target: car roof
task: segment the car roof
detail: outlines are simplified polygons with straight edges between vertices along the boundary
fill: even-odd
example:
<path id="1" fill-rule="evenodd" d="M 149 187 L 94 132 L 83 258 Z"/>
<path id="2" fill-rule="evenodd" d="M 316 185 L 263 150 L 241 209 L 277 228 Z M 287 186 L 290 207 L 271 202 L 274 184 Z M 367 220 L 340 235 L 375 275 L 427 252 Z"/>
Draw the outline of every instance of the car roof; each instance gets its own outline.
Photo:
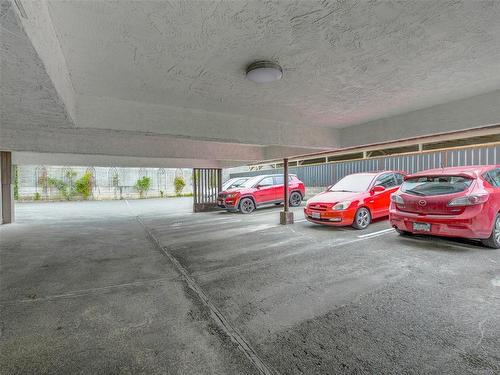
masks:
<path id="1" fill-rule="evenodd" d="M 418 172 L 408 175 L 407 178 L 422 176 L 426 176 L 433 175 L 431 176 L 450 175 L 466 175 L 472 177 L 476 177 L 481 174 L 491 169 L 500 167 L 499 165 L 474 165 L 472 166 L 468 166 L 448 167 L 431 169 Z"/>
<path id="2" fill-rule="evenodd" d="M 275 174 L 271 174 L 261 175 L 251 176 L 254 177 L 260 177 L 265 178 L 263 177 L 268 177 L 283 176 L 283 173 L 277 173 Z M 289 173 L 289 176 L 293 176 L 297 177 L 297 175 L 295 174 Z"/>
<path id="3" fill-rule="evenodd" d="M 373 175 L 373 176 L 385 173 L 399 173 L 405 175 L 407 174 L 407 172 L 396 170 L 381 170 L 379 171 L 360 172 L 349 174 L 352 175 L 362 175 L 360 174 L 367 175 Z"/>

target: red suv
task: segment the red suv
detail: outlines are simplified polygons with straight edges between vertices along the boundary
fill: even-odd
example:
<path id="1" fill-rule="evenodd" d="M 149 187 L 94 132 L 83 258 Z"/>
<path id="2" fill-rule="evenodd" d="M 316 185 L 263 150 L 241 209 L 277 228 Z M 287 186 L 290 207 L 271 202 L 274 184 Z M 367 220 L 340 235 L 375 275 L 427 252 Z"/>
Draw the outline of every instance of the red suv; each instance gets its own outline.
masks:
<path id="1" fill-rule="evenodd" d="M 245 214 L 251 213 L 259 206 L 267 204 L 279 204 L 283 203 L 284 189 L 284 179 L 283 175 L 261 175 L 250 178 L 239 186 L 224 191 L 219 194 L 217 202 L 218 206 L 229 211 L 239 211 Z M 305 194 L 305 190 L 303 182 L 298 179 L 296 175 L 289 175 L 289 202 L 291 207 L 299 206 Z"/>
<path id="2" fill-rule="evenodd" d="M 420 233 L 443 236 L 480 239 L 487 247 L 500 248 L 500 166 L 495 164 L 490 166 L 480 166 L 458 167 L 438 169 L 424 171 L 407 176 L 399 191 L 391 196 L 390 219 L 391 225 L 401 234 Z"/>

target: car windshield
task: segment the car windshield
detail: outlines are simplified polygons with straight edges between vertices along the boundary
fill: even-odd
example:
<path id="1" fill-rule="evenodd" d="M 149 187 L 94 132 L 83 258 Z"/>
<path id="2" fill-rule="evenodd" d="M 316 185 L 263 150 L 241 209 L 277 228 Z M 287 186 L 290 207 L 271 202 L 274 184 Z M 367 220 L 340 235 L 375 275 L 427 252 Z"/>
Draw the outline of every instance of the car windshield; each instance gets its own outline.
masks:
<path id="1" fill-rule="evenodd" d="M 224 183 L 223 187 L 224 191 L 226 189 L 240 187 L 242 183 L 249 179 L 247 178 L 234 178 L 229 180 Z"/>
<path id="2" fill-rule="evenodd" d="M 239 187 L 248 188 L 254 187 L 263 177 L 264 176 L 257 176 L 250 178 L 241 184 Z"/>
<path id="3" fill-rule="evenodd" d="M 345 177 L 340 180 L 328 190 L 333 192 L 338 191 L 356 192 L 360 192 L 367 191 L 374 177 L 374 174 L 353 174 Z"/>
<path id="4" fill-rule="evenodd" d="M 441 195 L 457 193 L 466 190 L 472 183 L 473 179 L 460 176 L 425 176 L 423 177 L 416 177 L 407 179 L 401 186 L 401 191 L 409 194 L 423 196 Z"/>

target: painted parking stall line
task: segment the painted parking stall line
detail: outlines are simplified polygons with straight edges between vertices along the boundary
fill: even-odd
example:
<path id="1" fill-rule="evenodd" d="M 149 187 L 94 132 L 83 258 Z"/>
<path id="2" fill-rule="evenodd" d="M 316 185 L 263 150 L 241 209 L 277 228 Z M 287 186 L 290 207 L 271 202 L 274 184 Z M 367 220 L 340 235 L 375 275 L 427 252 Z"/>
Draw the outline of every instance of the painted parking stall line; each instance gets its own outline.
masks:
<path id="1" fill-rule="evenodd" d="M 394 232 L 394 230 L 393 228 L 390 228 L 386 229 L 370 233 L 369 233 L 362 235 L 357 236 L 358 238 L 362 238 L 373 237 L 377 236 L 391 232 Z"/>

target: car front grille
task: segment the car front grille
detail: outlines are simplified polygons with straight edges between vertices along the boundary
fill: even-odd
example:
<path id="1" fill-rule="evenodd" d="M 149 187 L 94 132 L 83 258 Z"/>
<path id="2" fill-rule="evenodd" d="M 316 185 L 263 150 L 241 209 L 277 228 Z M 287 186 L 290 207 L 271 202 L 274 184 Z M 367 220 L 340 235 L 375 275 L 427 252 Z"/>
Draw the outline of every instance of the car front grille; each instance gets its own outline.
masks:
<path id="1" fill-rule="evenodd" d="M 327 206 L 326 204 L 319 204 L 313 203 L 315 204 L 311 204 L 307 207 L 311 210 L 318 211 L 326 211 L 328 207 Z"/>

